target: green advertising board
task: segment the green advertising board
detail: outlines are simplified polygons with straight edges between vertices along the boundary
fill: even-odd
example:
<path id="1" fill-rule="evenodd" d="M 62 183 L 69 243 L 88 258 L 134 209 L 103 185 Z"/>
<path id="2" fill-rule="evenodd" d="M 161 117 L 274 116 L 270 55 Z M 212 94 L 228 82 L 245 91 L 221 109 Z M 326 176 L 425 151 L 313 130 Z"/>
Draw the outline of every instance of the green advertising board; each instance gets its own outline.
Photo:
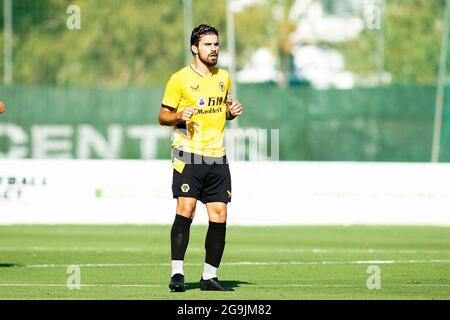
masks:
<path id="1" fill-rule="evenodd" d="M 240 134 L 246 135 L 251 130 L 259 130 L 258 134 L 268 134 L 263 142 L 272 143 L 279 139 L 279 160 L 320 161 L 391 161 L 430 162 L 434 112 L 435 86 L 393 86 L 344 90 L 316 90 L 306 87 L 281 88 L 268 84 L 264 85 L 239 85 L 239 97 L 245 108 L 244 114 L 238 118 Z M 8 111 L 0 116 L 0 158 L 77 158 L 99 159 L 108 158 L 131 159 L 166 159 L 170 157 L 171 128 L 159 126 L 157 119 L 164 87 L 113 89 L 18 86 L 0 87 L 0 99 L 6 103 Z M 445 108 L 442 138 L 441 161 L 450 161 L 450 110 Z M 277 130 L 278 135 L 271 135 L 271 129 Z M 244 138 L 243 143 L 251 143 Z"/>

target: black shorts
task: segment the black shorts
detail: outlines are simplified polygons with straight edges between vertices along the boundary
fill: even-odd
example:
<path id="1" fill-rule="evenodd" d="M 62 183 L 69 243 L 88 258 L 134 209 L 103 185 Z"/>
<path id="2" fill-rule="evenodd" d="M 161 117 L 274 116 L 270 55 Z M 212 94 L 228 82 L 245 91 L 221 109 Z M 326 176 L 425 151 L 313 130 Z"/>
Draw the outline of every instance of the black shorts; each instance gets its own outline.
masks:
<path id="1" fill-rule="evenodd" d="M 220 157 L 208 157 L 173 149 L 172 156 L 172 161 L 174 169 L 173 173 L 172 190 L 174 198 L 183 197 L 189 197 L 197 199 L 204 203 L 215 202 L 222 202 L 227 203 L 231 201 L 231 178 L 228 161 L 226 156 Z"/>

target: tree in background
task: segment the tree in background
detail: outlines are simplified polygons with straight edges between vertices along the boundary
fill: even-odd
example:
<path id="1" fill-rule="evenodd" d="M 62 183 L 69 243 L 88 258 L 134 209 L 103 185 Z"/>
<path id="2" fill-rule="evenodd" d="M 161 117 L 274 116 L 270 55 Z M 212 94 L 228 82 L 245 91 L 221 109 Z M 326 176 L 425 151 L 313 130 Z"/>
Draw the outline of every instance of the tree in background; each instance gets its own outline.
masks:
<path id="1" fill-rule="evenodd" d="M 445 6 L 445 0 L 385 0 L 385 13 L 383 26 L 384 32 L 384 70 L 391 74 L 393 83 L 435 84 L 438 70 L 440 47 L 443 28 L 443 18 Z M 376 72 L 376 31 L 366 28 L 356 40 L 334 46 L 345 55 L 347 68 L 363 78 L 373 76 Z"/>
<path id="2" fill-rule="evenodd" d="M 151 1 L 141 0 L 126 1 L 116 0 L 102 1 L 78 0 L 77 4 L 81 9 L 81 30 L 68 30 L 66 23 L 68 16 L 65 9 L 73 2 L 64 0 L 14 1 L 14 78 L 16 83 L 85 86 L 143 86 L 151 84 L 161 83 L 167 80 L 167 74 L 183 63 L 183 47 L 182 11 L 170 1 L 158 0 Z"/>
<path id="3" fill-rule="evenodd" d="M 81 7 L 82 30 L 68 30 L 66 26 L 66 8 L 74 2 L 67 0 L 14 0 L 14 83 L 72 86 L 101 86 L 112 87 L 162 85 L 169 75 L 184 64 L 184 45 L 182 0 L 167 1 L 163 0 L 111 0 L 107 1 L 77 0 L 76 4 Z M 438 66 L 445 0 L 386 0 L 386 14 L 384 24 L 384 69 L 392 75 L 393 83 L 408 83 L 429 84 L 435 82 Z M 288 18 L 295 0 L 263 0 L 255 3 L 235 15 L 236 29 L 236 47 L 238 67 L 242 67 L 256 48 L 269 47 L 278 59 L 280 71 L 284 74 L 283 83 L 287 82 L 289 71 L 292 66 L 291 55 L 292 45 L 289 38 L 297 23 Z M 376 31 L 365 29 L 357 39 L 343 44 L 330 44 L 345 55 L 347 68 L 363 78 L 372 76 L 376 71 Z M 220 28 L 222 49 L 226 51 L 226 38 L 225 1 L 195 0 L 194 4 L 194 24 L 209 23 Z M 0 28 L 3 28 L 3 6 L 0 6 Z M 0 29 L 0 40 L 3 44 L 3 29 Z M 0 59 L 0 70 L 3 70 L 3 59 Z"/>

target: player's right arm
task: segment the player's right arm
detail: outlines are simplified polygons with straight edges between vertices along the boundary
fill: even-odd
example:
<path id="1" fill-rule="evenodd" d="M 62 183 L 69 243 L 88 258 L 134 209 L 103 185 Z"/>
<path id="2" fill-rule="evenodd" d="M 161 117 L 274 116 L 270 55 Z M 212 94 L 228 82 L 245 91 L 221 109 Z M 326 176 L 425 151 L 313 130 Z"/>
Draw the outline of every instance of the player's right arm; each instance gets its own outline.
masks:
<path id="1" fill-rule="evenodd" d="M 176 125 L 181 122 L 189 121 L 194 113 L 194 108 L 187 107 L 182 110 L 178 112 L 178 106 L 180 102 L 182 94 L 181 89 L 182 86 L 176 76 L 173 74 L 167 83 L 162 101 L 162 104 L 159 115 L 159 122 L 161 125 L 172 126 Z"/>
<path id="2" fill-rule="evenodd" d="M 184 108 L 181 112 L 177 112 L 176 109 L 172 108 L 168 108 L 163 106 L 160 110 L 159 117 L 159 121 L 160 125 L 173 126 L 181 122 L 184 122 L 189 121 L 194 113 L 194 108 L 190 107 L 188 108 Z"/>

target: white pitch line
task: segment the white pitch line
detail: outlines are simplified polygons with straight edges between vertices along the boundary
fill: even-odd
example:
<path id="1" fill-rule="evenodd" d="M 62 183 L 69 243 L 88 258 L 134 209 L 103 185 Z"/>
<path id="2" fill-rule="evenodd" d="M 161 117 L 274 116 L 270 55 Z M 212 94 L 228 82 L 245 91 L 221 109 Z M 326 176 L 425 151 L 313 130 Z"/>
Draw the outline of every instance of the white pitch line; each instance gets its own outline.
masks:
<path id="1" fill-rule="evenodd" d="M 270 284 L 243 284 L 238 286 L 242 288 L 247 287 L 306 287 L 314 287 L 321 288 L 338 287 L 365 288 L 365 285 L 338 284 Z M 129 287 L 133 288 L 137 287 L 141 287 L 145 288 L 150 287 L 167 287 L 167 284 L 80 284 L 80 287 L 104 287 L 108 288 L 123 287 Z M 0 287 L 68 287 L 67 284 L 58 284 L 18 283 L 0 283 Z M 450 287 L 450 284 L 398 284 L 396 285 L 383 285 L 383 287 L 395 288 L 398 287 Z"/>
<path id="2" fill-rule="evenodd" d="M 429 264 L 440 263 L 445 264 L 450 263 L 450 260 L 430 259 L 432 260 L 367 260 L 345 261 L 285 261 L 287 262 L 279 261 L 248 261 L 221 263 L 221 265 L 235 266 L 238 265 L 265 265 L 269 266 L 284 265 L 343 265 L 348 264 L 352 265 L 365 264 L 416 264 L 425 263 L 423 264 L 431 263 Z M 116 263 L 94 264 L 77 264 L 50 264 L 22 265 L 13 266 L 16 268 L 57 268 L 68 267 L 74 265 L 80 267 L 143 267 L 166 266 L 170 266 L 170 263 Z M 200 263 L 185 263 L 185 265 L 194 266 L 200 266 L 204 264 Z"/>
<path id="3" fill-rule="evenodd" d="M 86 252 L 90 251 L 103 252 L 138 252 L 151 251 L 155 250 L 151 248 L 127 247 L 119 248 L 109 247 L 61 247 L 36 246 L 20 247 L 21 246 L 15 247 L 9 246 L 7 247 L 0 247 L 0 251 L 42 251 L 50 251 L 57 252 L 61 251 L 65 252 L 68 251 L 72 251 L 79 252 L 77 251 Z"/>
<path id="4" fill-rule="evenodd" d="M 130 263 L 107 263 L 105 264 L 44 264 L 16 266 L 18 268 L 22 267 L 29 268 L 65 268 L 70 266 L 87 267 L 140 267 L 163 266 L 169 266 L 172 264 L 168 263 L 134 263 L 136 264 Z"/>
<path id="5" fill-rule="evenodd" d="M 404 254 L 410 254 L 437 253 L 450 252 L 450 250 L 442 249 L 443 250 L 431 249 L 416 250 L 412 249 L 387 249 L 365 248 L 232 248 L 233 252 L 254 253 L 332 253 L 381 253 Z M 0 252 L 3 251 L 52 251 L 56 252 L 61 251 L 90 252 L 88 251 L 101 252 L 145 252 L 166 251 L 166 249 L 135 247 L 98 247 L 88 246 L 84 247 L 76 246 L 51 247 L 51 246 L 0 246 Z M 193 247 L 188 250 L 199 252 L 205 249 Z"/>
<path id="6" fill-rule="evenodd" d="M 233 247 L 232 252 L 267 253 L 332 253 L 380 253 L 405 254 L 412 254 L 437 253 L 450 252 L 450 250 L 434 250 L 436 249 L 431 250 L 423 249 L 424 250 L 396 249 L 381 249 L 369 248 L 365 249 L 351 248 L 346 249 L 332 248 L 273 248 L 269 249 L 261 248 L 250 248 L 234 249 Z"/>
<path id="7" fill-rule="evenodd" d="M 114 285 L 114 284 L 110 285 L 106 284 L 80 284 L 80 287 L 165 287 L 168 285 L 152 284 L 118 284 Z M 68 287 L 67 284 L 26 284 L 22 283 L 18 284 L 10 283 L 6 283 L 4 284 L 0 284 L 0 287 Z"/>
<path id="8" fill-rule="evenodd" d="M 320 284 L 262 284 L 260 285 L 245 285 L 246 287 L 248 286 L 253 287 L 251 286 L 260 287 L 361 287 L 365 288 L 365 286 L 363 285 L 354 285 L 338 284 L 334 285 Z M 384 285 L 381 287 L 450 287 L 450 284 L 400 284 L 398 285 Z"/>
<path id="9" fill-rule="evenodd" d="M 328 265 L 351 264 L 404 264 L 427 263 L 450 263 L 450 260 L 445 260 L 433 259 L 431 260 L 368 260 L 346 261 L 299 261 L 277 262 L 244 262 L 226 263 L 222 264 L 229 265 Z"/>

